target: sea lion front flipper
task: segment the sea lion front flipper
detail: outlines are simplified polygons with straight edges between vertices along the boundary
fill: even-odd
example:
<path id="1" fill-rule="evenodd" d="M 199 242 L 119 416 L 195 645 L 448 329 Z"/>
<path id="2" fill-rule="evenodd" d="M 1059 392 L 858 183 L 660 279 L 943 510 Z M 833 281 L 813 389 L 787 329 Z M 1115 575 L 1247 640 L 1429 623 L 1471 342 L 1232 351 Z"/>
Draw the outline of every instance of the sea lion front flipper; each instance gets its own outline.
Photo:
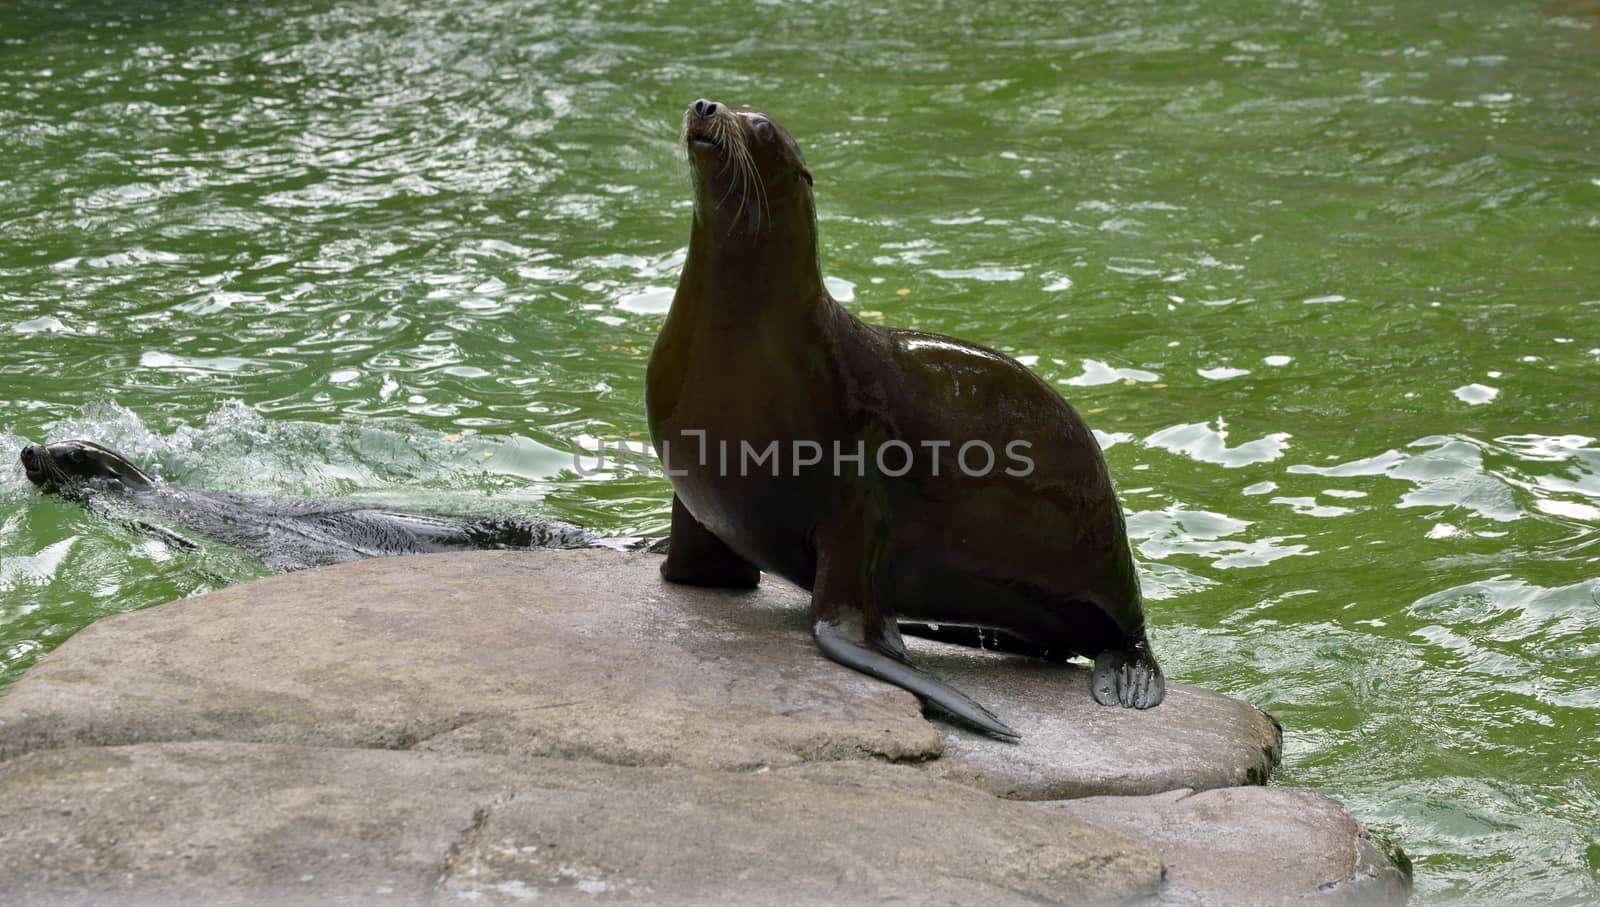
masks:
<path id="1" fill-rule="evenodd" d="M 189 550 L 199 550 L 201 546 L 174 531 L 141 519 L 123 519 L 124 514 L 118 510 L 101 494 L 93 494 L 83 499 L 83 506 L 90 513 L 101 518 L 121 522 L 132 531 L 153 536 L 174 547 Z"/>
<path id="2" fill-rule="evenodd" d="M 872 592 L 872 565 L 862 563 L 869 548 L 859 537 L 844 539 L 819 537 L 816 575 L 811 606 L 813 636 L 822 652 L 834 661 L 905 689 L 965 724 L 1011 743 L 1020 740 L 1020 735 L 981 704 L 910 663 L 894 613 L 882 613 Z"/>
<path id="3" fill-rule="evenodd" d="M 671 531 L 666 558 L 660 568 L 661 575 L 670 582 L 711 587 L 750 588 L 758 585 L 760 572 L 756 566 L 743 559 L 695 519 L 678 497 L 673 496 Z"/>
<path id="4" fill-rule="evenodd" d="M 1102 705 L 1118 705 L 1140 709 L 1148 709 L 1160 704 L 1166 695 L 1164 675 L 1146 643 L 1142 640 L 1127 649 L 1103 651 L 1096 657 L 1091 682 L 1092 693 L 1096 702 Z"/>
<path id="5" fill-rule="evenodd" d="M 930 704 L 977 729 L 1009 742 L 1018 742 L 1021 736 L 983 706 L 964 694 L 904 660 L 874 645 L 853 639 L 851 633 L 844 625 L 819 621 L 813 625 L 813 635 L 823 653 L 836 662 L 893 684 L 914 694 L 926 704 Z M 898 629 L 893 633 L 898 640 Z"/>
<path id="6" fill-rule="evenodd" d="M 129 523 L 130 527 L 137 531 L 152 535 L 173 546 L 187 550 L 199 550 L 201 546 L 177 533 L 163 527 L 140 520 L 134 520 Z"/>

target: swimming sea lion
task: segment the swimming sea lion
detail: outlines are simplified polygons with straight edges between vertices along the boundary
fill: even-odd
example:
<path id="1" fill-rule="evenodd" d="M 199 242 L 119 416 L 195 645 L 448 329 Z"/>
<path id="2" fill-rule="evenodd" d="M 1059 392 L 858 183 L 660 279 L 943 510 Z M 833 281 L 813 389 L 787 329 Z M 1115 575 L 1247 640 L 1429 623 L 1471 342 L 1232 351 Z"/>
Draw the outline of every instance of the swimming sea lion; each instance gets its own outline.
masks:
<path id="1" fill-rule="evenodd" d="M 691 163 L 696 200 L 689 249 L 676 293 L 648 363 L 647 404 L 651 433 L 674 487 L 670 548 L 661 572 L 670 581 L 715 586 L 752 586 L 763 569 L 812 591 L 813 636 L 827 657 L 900 686 L 986 732 L 1014 740 L 1018 735 L 978 703 L 909 663 L 900 629 L 1056 659 L 1082 654 L 1094 659 L 1092 693 L 1099 703 L 1149 708 L 1163 700 L 1165 680 L 1147 642 L 1139 585 L 1121 510 L 1100 449 L 1088 427 L 1058 392 L 1015 360 L 973 343 L 928 332 L 868 326 L 836 304 L 822 283 L 811 175 L 795 142 L 780 125 L 759 111 L 699 99 L 685 112 L 682 137 Z"/>
<path id="2" fill-rule="evenodd" d="M 499 516 L 453 517 L 393 510 L 364 504 L 231 494 L 176 487 L 148 475 L 117 452 L 88 440 L 67 440 L 43 446 L 27 445 L 19 455 L 28 479 L 43 490 L 96 507 L 113 500 L 136 511 L 174 522 L 253 554 L 274 569 L 286 571 L 374 557 L 484 548 L 547 549 L 586 547 L 630 540 L 605 540 L 587 529 L 562 521 Z M 138 528 L 154 532 L 179 545 L 196 546 L 165 529 L 136 521 Z"/>

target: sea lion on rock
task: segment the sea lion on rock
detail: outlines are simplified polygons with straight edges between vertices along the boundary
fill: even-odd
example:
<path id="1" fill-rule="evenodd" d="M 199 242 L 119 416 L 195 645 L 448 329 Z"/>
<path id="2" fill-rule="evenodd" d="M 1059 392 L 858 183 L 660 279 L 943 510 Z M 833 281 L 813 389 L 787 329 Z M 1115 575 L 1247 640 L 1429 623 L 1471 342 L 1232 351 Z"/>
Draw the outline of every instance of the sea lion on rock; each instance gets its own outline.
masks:
<path id="1" fill-rule="evenodd" d="M 20 456 L 27 478 L 43 490 L 100 509 L 111 502 L 170 521 L 249 552 L 274 569 L 287 571 L 367 558 L 470 549 L 499 548 L 561 549 L 630 541 L 601 539 L 596 533 L 563 521 L 502 516 L 455 517 L 399 511 L 365 504 L 231 494 L 176 487 L 150 476 L 117 452 L 90 441 L 70 440 L 24 447 Z M 166 529 L 136 520 L 135 525 L 181 546 L 198 547 Z"/>
<path id="2" fill-rule="evenodd" d="M 904 688 L 976 727 L 1009 740 L 1019 736 L 988 710 L 909 662 L 900 630 L 1058 660 L 1080 654 L 1094 659 L 1092 693 L 1099 703 L 1149 709 L 1163 700 L 1165 681 L 1147 641 L 1139 584 L 1121 509 L 1100 450 L 1089 428 L 1055 389 L 1008 356 L 966 341 L 927 332 L 866 325 L 837 304 L 823 286 L 811 178 L 798 145 L 781 126 L 757 110 L 698 100 L 685 112 L 682 136 L 694 180 L 695 206 L 688 254 L 672 304 L 648 362 L 647 405 L 651 433 L 674 487 L 670 547 L 661 572 L 669 581 L 712 586 L 753 586 L 761 569 L 809 589 L 814 639 L 828 657 Z"/>

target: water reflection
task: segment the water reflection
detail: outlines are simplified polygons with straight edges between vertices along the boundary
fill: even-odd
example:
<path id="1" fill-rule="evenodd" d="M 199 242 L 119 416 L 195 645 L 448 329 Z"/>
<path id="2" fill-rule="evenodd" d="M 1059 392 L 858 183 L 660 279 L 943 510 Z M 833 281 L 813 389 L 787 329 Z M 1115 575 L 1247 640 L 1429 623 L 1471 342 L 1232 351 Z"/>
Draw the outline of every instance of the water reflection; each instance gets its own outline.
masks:
<path id="1" fill-rule="evenodd" d="M 1304 544 L 1282 544 L 1293 537 L 1266 537 L 1248 540 L 1231 538 L 1244 532 L 1252 523 L 1216 513 L 1169 508 L 1164 510 L 1131 513 L 1128 517 L 1128 531 L 1140 556 L 1158 561 L 1177 555 L 1192 555 L 1208 559 L 1212 567 L 1222 569 L 1264 566 L 1282 558 L 1310 553 Z"/>
<path id="2" fill-rule="evenodd" d="M 1060 383 L 1072 386 L 1087 387 L 1109 384 L 1117 382 L 1156 382 L 1161 377 L 1156 373 L 1140 369 L 1121 367 L 1114 367 L 1098 360 L 1087 359 L 1082 362 L 1083 373 L 1069 378 L 1060 379 Z"/>
<path id="3" fill-rule="evenodd" d="M 1234 468 L 1277 460 L 1283 456 L 1289 445 L 1290 434 L 1279 431 L 1232 447 L 1227 446 L 1228 431 L 1223 420 L 1217 419 L 1215 429 L 1209 423 L 1190 423 L 1171 426 L 1154 433 L 1144 439 L 1146 445 L 1186 456 L 1198 461 Z"/>

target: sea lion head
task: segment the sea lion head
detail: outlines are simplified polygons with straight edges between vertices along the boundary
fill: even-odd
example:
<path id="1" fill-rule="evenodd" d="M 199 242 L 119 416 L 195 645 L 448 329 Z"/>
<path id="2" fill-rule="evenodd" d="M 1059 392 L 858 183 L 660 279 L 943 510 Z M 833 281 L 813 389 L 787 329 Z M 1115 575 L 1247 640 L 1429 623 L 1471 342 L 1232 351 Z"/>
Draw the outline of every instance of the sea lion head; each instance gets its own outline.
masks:
<path id="1" fill-rule="evenodd" d="M 792 216 L 797 205 L 807 220 L 814 220 L 811 191 L 812 179 L 798 144 L 783 127 L 759 110 L 700 99 L 689 106 L 684 115 L 682 135 L 684 149 L 691 161 L 696 187 L 696 205 L 699 216 L 727 228 L 727 232 L 759 233 L 769 228 L 776 219 Z"/>
<path id="2" fill-rule="evenodd" d="M 68 440 L 45 445 L 28 445 L 23 448 L 20 458 L 28 479 L 43 490 L 74 498 L 94 490 L 146 490 L 154 487 L 156 481 L 118 453 L 96 443 L 84 440 Z"/>

